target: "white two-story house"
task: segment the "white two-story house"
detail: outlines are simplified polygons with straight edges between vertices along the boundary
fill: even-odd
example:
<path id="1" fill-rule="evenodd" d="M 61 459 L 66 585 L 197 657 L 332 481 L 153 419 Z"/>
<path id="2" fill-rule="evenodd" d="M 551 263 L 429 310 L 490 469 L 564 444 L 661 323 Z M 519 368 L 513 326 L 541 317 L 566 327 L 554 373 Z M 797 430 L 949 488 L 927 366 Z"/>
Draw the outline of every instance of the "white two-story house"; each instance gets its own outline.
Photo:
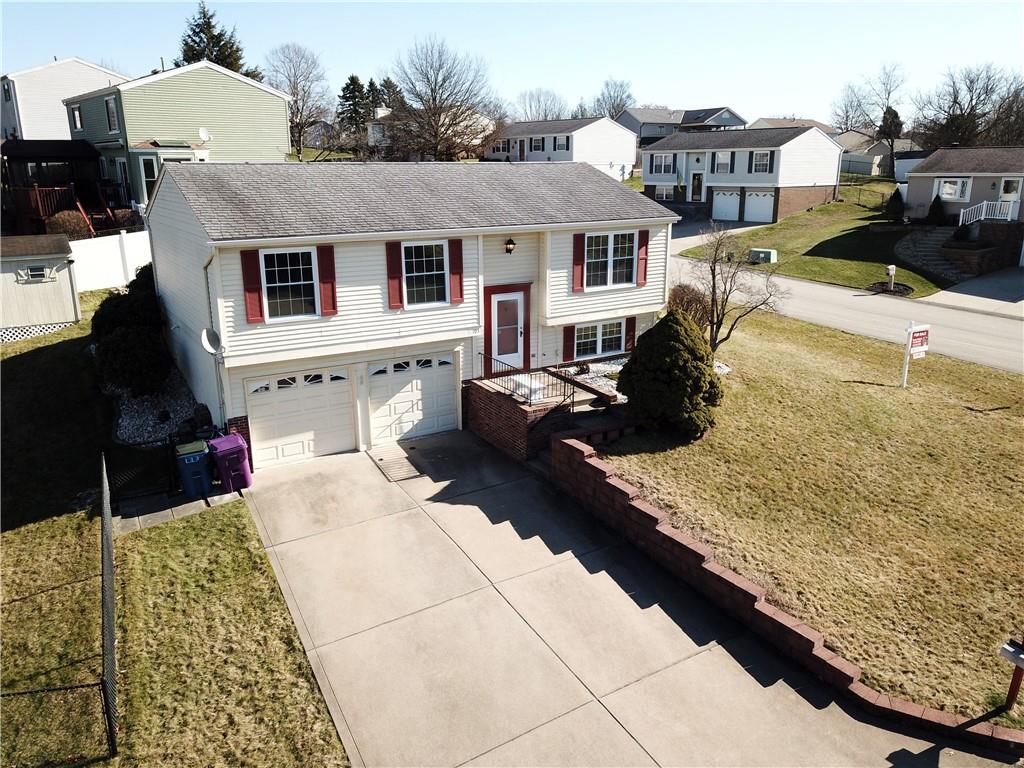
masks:
<path id="1" fill-rule="evenodd" d="M 654 200 L 703 208 L 710 219 L 726 221 L 775 222 L 797 211 L 834 200 L 838 191 L 841 146 L 816 127 L 794 127 L 700 132 L 696 133 L 676 133 L 644 148 L 641 153 L 644 193 Z"/>
<path id="2" fill-rule="evenodd" d="M 628 107 L 617 115 L 615 120 L 637 134 L 639 138 L 639 147 L 643 148 L 667 136 L 677 132 L 705 131 L 729 129 L 742 129 L 747 122 L 729 107 L 721 107 L 685 110 L 654 107 Z"/>
<path id="3" fill-rule="evenodd" d="M 518 162 L 523 161 L 546 162 L 553 161 L 586 163 L 619 180 L 626 178 L 633 167 L 637 137 L 632 131 L 605 116 L 579 119 L 553 120 L 512 123 L 504 128 L 485 153 L 484 158 L 488 160 Z"/>
<path id="4" fill-rule="evenodd" d="M 503 369 L 536 369 L 562 362 L 628 353 L 636 336 L 652 325 L 666 301 L 668 243 L 675 214 L 583 163 L 434 163 L 208 164 L 165 165 L 147 211 L 157 284 L 167 315 L 175 358 L 198 399 L 209 406 L 215 421 L 248 436 L 256 468 L 458 428 L 462 425 L 462 382 Z"/>

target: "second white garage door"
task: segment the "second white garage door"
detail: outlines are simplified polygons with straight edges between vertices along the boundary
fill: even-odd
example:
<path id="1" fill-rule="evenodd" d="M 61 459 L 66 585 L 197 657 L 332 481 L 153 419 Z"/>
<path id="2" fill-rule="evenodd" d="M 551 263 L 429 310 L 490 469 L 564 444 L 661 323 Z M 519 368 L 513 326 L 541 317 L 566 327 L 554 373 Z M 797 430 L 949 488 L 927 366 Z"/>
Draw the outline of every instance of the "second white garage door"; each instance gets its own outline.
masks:
<path id="1" fill-rule="evenodd" d="M 244 381 L 254 468 L 260 468 L 353 449 L 356 445 L 353 389 L 349 368 L 342 367 L 301 371 L 266 377 L 248 379 Z"/>
<path id="2" fill-rule="evenodd" d="M 372 446 L 405 438 L 422 436 L 457 428 L 457 399 L 459 392 L 452 353 L 439 354 L 420 354 L 369 364 L 367 370 L 369 385 L 369 406 Z"/>
<path id="3" fill-rule="evenodd" d="M 738 191 L 718 191 L 714 191 L 712 214 L 712 219 L 718 221 L 734 221 L 739 219 L 739 211 L 740 195 Z"/>
<path id="4" fill-rule="evenodd" d="M 746 193 L 744 208 L 744 221 L 753 222 L 771 222 L 773 218 L 775 195 L 774 191 L 748 191 Z"/>

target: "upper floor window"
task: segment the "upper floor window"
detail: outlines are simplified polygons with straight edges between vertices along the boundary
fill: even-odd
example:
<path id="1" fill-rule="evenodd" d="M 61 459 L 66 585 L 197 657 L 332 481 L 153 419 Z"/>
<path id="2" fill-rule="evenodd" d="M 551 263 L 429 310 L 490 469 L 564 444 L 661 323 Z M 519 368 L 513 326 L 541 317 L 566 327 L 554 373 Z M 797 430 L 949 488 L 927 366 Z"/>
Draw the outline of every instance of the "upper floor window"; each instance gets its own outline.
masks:
<path id="1" fill-rule="evenodd" d="M 41 281 L 47 278 L 47 268 L 43 265 L 32 265 L 26 268 L 27 280 L 37 281 Z"/>
<path id="2" fill-rule="evenodd" d="M 668 174 L 672 172 L 672 154 L 654 154 L 653 157 L 652 173 L 657 174 Z"/>
<path id="3" fill-rule="evenodd" d="M 3 81 L 3 99 L 7 102 L 11 101 L 11 96 L 10 81 Z"/>
<path id="4" fill-rule="evenodd" d="M 939 195 L 942 200 L 955 201 L 967 201 L 970 197 L 970 180 L 966 178 L 948 178 L 939 180 Z"/>
<path id="5" fill-rule="evenodd" d="M 447 244 L 442 242 L 403 243 L 403 281 L 405 289 L 405 306 L 445 304 L 448 300 L 448 283 Z"/>
<path id="6" fill-rule="evenodd" d="M 105 99 L 105 107 L 109 133 L 114 133 L 119 132 L 119 123 L 115 96 L 110 96 Z"/>
<path id="7" fill-rule="evenodd" d="M 508 153 L 510 150 L 510 144 L 509 139 L 501 139 L 497 140 L 492 149 L 493 153 Z"/>
<path id="8" fill-rule="evenodd" d="M 149 156 L 140 158 L 141 171 L 146 191 L 147 200 L 152 195 L 158 174 L 158 162 L 156 156 Z"/>
<path id="9" fill-rule="evenodd" d="M 555 147 L 553 148 L 557 151 L 568 151 L 568 144 L 569 140 L 568 136 L 555 136 L 554 139 Z"/>
<path id="10" fill-rule="evenodd" d="M 71 116 L 72 120 L 73 130 L 80 131 L 83 129 L 83 124 L 80 106 L 76 104 L 70 107 Z"/>
<path id="11" fill-rule="evenodd" d="M 715 154 L 715 165 L 714 172 L 720 174 L 726 174 L 731 172 L 731 152 L 723 152 Z"/>
<path id="12" fill-rule="evenodd" d="M 265 301 L 269 319 L 311 316 L 318 315 L 317 300 L 317 278 L 313 250 L 297 250 L 284 252 L 261 252 L 263 262 Z"/>
<path id="13" fill-rule="evenodd" d="M 584 284 L 586 288 L 598 288 L 633 284 L 635 280 L 635 270 L 637 235 L 636 231 L 587 235 L 585 254 L 585 279 Z"/>
<path id="14" fill-rule="evenodd" d="M 544 141 L 543 137 L 531 137 L 530 142 L 530 151 L 544 151 Z"/>
<path id="15" fill-rule="evenodd" d="M 753 154 L 753 161 L 752 168 L 754 173 L 766 173 L 769 171 L 770 159 L 770 151 L 755 151 Z"/>

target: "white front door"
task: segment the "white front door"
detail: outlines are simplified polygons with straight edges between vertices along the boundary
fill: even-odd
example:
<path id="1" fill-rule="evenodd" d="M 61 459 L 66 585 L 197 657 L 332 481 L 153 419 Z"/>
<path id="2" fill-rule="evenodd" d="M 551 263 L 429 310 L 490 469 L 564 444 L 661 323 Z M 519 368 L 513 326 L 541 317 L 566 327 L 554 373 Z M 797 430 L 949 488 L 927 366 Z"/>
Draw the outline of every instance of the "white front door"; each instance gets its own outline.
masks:
<path id="1" fill-rule="evenodd" d="M 523 291 L 491 295 L 491 349 L 493 358 L 513 368 L 519 369 L 524 367 L 524 311 L 525 303 Z"/>

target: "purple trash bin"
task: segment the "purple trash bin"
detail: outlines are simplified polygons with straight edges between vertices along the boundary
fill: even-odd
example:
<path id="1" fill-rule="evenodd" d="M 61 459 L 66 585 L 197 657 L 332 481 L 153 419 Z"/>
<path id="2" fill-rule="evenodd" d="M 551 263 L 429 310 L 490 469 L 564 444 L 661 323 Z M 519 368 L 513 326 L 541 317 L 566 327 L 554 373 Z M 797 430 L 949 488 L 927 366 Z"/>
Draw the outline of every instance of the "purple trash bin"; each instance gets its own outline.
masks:
<path id="1" fill-rule="evenodd" d="M 233 433 L 208 441 L 210 454 L 216 464 L 221 482 L 225 492 L 233 492 L 252 486 L 252 476 L 249 464 L 247 445 L 241 435 Z"/>

